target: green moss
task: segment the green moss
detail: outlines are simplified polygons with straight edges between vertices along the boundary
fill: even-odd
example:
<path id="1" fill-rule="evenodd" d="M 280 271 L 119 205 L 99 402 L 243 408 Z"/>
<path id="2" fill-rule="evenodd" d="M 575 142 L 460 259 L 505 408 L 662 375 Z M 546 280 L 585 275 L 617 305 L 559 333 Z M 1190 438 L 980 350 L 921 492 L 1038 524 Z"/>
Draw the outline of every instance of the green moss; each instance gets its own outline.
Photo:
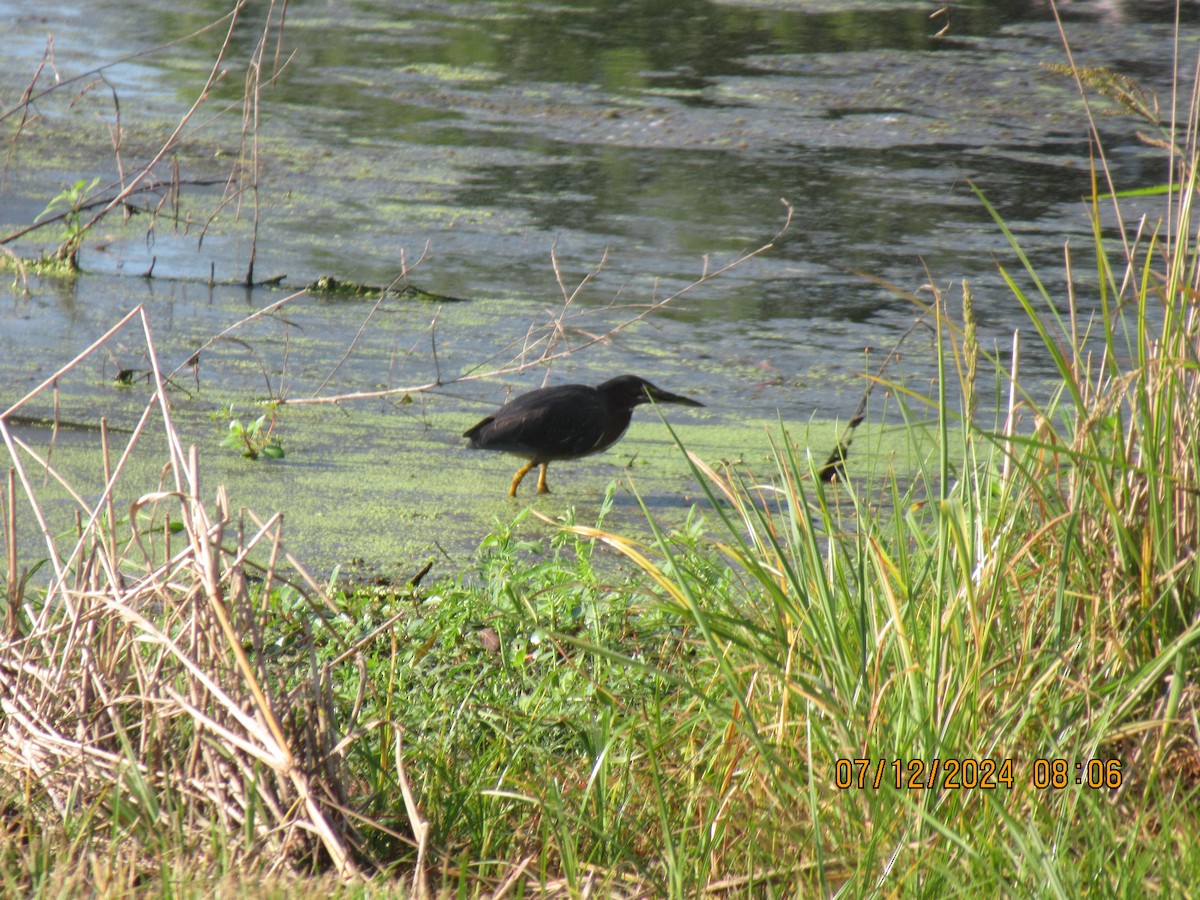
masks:
<path id="1" fill-rule="evenodd" d="M 430 77 L 441 81 L 475 83 L 492 82 L 500 80 L 501 74 L 495 71 L 480 67 L 458 66 L 427 61 L 406 66 L 404 71 Z"/>
<path id="2" fill-rule="evenodd" d="M 23 258 L 0 254 L 0 271 L 28 275 L 33 275 L 59 279 L 76 279 L 81 273 L 74 258 L 61 259 L 55 256 L 40 256 L 32 258 Z"/>
<path id="3" fill-rule="evenodd" d="M 474 413 L 445 409 L 432 397 L 423 414 L 418 404 L 387 408 L 304 406 L 281 406 L 276 430 L 287 456 L 281 460 L 249 460 L 219 445 L 227 433 L 227 419 L 211 415 L 208 405 L 178 399 L 172 416 L 184 444 L 195 443 L 200 451 L 202 496 L 211 501 L 217 485 L 225 485 L 234 508 L 247 507 L 263 519 L 279 511 L 284 515 L 284 545 L 319 574 L 355 560 L 364 571 L 397 575 L 433 558 L 440 573 L 462 569 L 490 530 L 530 506 L 551 519 L 577 514 L 585 521 L 599 509 L 610 482 L 618 483 L 610 524 L 633 533 L 647 533 L 640 502 L 644 502 L 666 524 L 682 523 L 703 496 L 684 454 L 652 411 L 640 411 L 626 436 L 607 453 L 549 466 L 550 495 L 537 495 L 534 479 L 525 480 L 516 498 L 507 497 L 510 480 L 522 461 L 503 454 L 467 450 L 460 434 L 474 422 Z M 670 412 L 668 419 L 680 441 L 703 462 L 719 470 L 732 465 L 751 483 L 770 474 L 763 435 L 778 434 L 778 424 L 770 421 L 728 421 L 709 411 Z M 96 496 L 103 484 L 99 434 L 79 429 L 65 435 L 61 428 L 51 452 L 54 467 L 85 496 Z M 161 438 L 151 429 L 131 456 L 118 486 L 117 509 L 159 486 L 164 460 Z M 823 462 L 838 438 L 835 424 L 811 422 L 793 436 L 802 447 L 811 446 L 817 463 Z M 141 398 L 113 390 L 107 412 L 114 430 L 136 419 Z M 63 513 L 57 530 L 69 531 L 73 517 L 64 492 L 51 480 L 38 493 Z M 49 444 L 53 430 L 30 418 L 25 437 L 35 446 Z M 549 536 L 554 528 L 530 516 L 521 525 L 526 535 Z M 257 407 L 239 400 L 233 414 L 248 417 Z M 86 422 L 88 413 L 70 408 L 71 417 Z M 123 437 L 113 440 L 114 456 L 123 450 Z M 32 529 L 32 517 L 22 516 L 22 526 Z M 857 458 L 852 452 L 849 471 L 854 475 Z M 37 541 L 31 530 L 24 540 Z"/>
<path id="4" fill-rule="evenodd" d="M 363 284 L 358 282 L 342 280 L 326 275 L 322 275 L 305 286 L 305 290 L 311 294 L 328 297 L 354 297 L 377 298 L 389 290 L 383 286 Z M 394 296 L 430 303 L 456 303 L 467 302 L 466 298 L 455 297 L 422 289 L 412 284 L 407 284 L 402 288 L 391 292 Z"/>

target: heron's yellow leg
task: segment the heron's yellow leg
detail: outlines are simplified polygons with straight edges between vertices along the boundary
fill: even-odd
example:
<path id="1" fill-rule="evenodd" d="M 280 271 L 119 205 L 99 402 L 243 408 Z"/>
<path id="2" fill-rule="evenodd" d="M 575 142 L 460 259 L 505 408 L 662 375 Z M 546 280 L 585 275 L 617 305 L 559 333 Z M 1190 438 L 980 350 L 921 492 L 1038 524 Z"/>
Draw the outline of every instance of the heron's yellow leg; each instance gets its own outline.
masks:
<path id="1" fill-rule="evenodd" d="M 546 480 L 548 463 L 543 463 L 540 470 L 538 484 L 538 494 L 550 493 Z"/>
<path id="2" fill-rule="evenodd" d="M 515 497 L 519 485 L 523 479 L 533 468 L 534 464 L 530 462 L 516 473 L 511 484 L 509 495 L 511 497 Z M 544 468 L 543 475 L 544 477 Z"/>

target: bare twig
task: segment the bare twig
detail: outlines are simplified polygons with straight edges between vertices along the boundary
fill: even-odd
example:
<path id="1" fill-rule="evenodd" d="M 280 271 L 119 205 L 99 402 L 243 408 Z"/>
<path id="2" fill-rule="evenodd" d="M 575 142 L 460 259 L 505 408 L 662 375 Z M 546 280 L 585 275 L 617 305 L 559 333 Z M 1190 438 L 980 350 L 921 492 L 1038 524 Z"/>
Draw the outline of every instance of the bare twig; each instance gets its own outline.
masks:
<path id="1" fill-rule="evenodd" d="M 540 329 L 540 335 L 531 327 L 522 343 L 522 350 L 508 362 L 488 367 L 490 359 L 454 378 L 442 379 L 439 372 L 434 379 L 426 382 L 378 390 L 351 392 L 333 396 L 290 399 L 285 401 L 290 405 L 338 404 L 349 401 L 381 398 L 398 395 L 420 393 L 447 386 L 522 373 L 532 368 L 549 365 L 587 348 L 610 340 L 616 335 L 666 307 L 683 296 L 772 249 L 790 226 L 793 213 L 791 205 L 784 201 L 786 212 L 785 222 L 771 241 L 741 255 L 732 261 L 712 271 L 705 270 L 699 278 L 671 294 L 641 307 L 634 313 L 602 332 L 591 336 L 577 344 L 558 350 L 554 349 L 556 337 L 563 334 L 566 312 L 578 292 L 567 293 L 563 310 Z M 535 356 L 532 351 L 539 346 L 542 351 Z M 584 283 L 593 276 L 585 276 Z"/>

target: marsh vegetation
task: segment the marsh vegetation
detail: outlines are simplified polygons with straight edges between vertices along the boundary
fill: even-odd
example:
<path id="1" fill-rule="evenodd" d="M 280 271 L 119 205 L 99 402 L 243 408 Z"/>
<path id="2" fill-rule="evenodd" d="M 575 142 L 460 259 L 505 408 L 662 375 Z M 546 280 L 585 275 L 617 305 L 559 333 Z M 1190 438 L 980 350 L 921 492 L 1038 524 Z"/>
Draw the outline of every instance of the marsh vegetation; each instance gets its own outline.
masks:
<path id="1" fill-rule="evenodd" d="M 1065 247 L 1064 293 L 1057 294 L 985 191 L 974 198 L 1008 246 L 998 271 L 1026 318 L 1002 353 L 983 345 L 971 283 L 905 297 L 932 340 L 932 383 L 876 365 L 866 418 L 897 423 L 886 445 L 855 435 L 831 479 L 827 452 L 782 418 L 748 458 L 698 451 L 683 438 L 670 451 L 696 501 L 679 517 L 643 501 L 641 528 L 614 527 L 613 508 L 621 491 L 641 501 L 636 473 L 592 505 L 548 514 L 532 505 L 496 525 L 463 571 L 440 577 L 415 561 L 411 575 L 377 585 L 315 575 L 290 552 L 284 519 L 211 481 L 207 454 L 182 439 L 176 420 L 192 357 L 167 364 L 146 309 L 136 308 L 77 356 L 48 366 L 39 384 L 0 416 L 11 467 L 3 485 L 5 618 L 0 643 L 0 891 L 25 896 L 166 894 L 696 896 L 1186 895 L 1200 880 L 1200 318 L 1200 260 L 1195 216 L 1200 100 L 1181 96 L 1167 116 L 1115 74 L 1082 69 L 1065 64 L 1086 104 L 1123 103 L 1163 156 L 1158 216 L 1129 220 L 1097 129 L 1084 224 L 1093 242 Z M 25 406 L 43 402 L 125 328 L 140 337 L 132 428 L 80 422 L 99 447 L 90 476 L 68 476 L 13 424 Z M 565 341 L 561 315 L 484 368 L 298 402 L 271 389 L 271 410 L 238 419 L 235 452 L 259 451 L 251 466 L 291 465 L 266 453 L 290 407 L 351 405 L 511 373 L 576 353 L 674 302 L 673 292 L 623 317 L 609 333 Z M 83 182 L 64 222 L 78 246 L 89 234 Z M 1021 370 L 1030 353 L 1051 361 L 1051 390 Z M 257 158 L 247 152 L 238 195 L 249 202 Z M 137 192 L 121 189 L 99 209 L 116 216 Z M 284 309 L 279 299 L 220 333 Z M 132 459 L 149 445 L 156 465 L 134 469 Z M 257 60 L 271 59 L 268 29 Z M 771 251 L 770 241 L 732 264 Z"/>

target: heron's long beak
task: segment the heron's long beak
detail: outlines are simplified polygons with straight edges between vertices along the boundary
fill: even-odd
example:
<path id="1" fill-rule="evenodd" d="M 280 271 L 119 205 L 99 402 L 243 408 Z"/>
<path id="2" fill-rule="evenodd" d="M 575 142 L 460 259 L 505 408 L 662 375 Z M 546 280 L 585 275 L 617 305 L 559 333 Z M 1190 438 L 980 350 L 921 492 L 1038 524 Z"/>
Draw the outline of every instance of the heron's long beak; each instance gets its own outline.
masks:
<path id="1" fill-rule="evenodd" d="M 704 407 L 704 404 L 696 400 L 680 395 L 671 393 L 648 384 L 645 389 L 647 396 L 657 403 L 671 403 L 694 407 Z"/>

